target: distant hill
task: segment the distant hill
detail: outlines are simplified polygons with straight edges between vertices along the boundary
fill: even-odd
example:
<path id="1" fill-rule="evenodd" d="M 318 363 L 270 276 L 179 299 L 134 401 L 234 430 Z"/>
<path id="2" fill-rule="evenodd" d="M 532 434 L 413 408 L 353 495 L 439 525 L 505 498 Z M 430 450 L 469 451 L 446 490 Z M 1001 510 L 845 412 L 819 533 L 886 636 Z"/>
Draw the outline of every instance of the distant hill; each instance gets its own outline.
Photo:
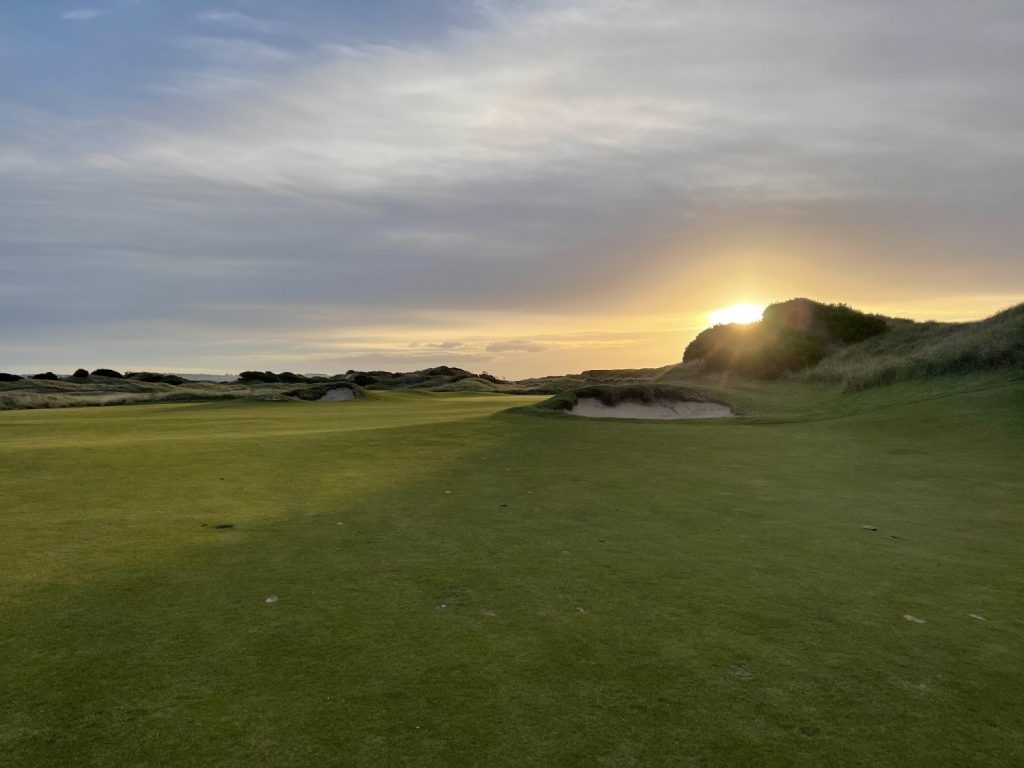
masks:
<path id="1" fill-rule="evenodd" d="M 409 372 L 367 371 L 349 370 L 345 375 L 345 379 L 369 390 L 415 389 L 435 391 L 468 391 L 491 392 L 506 390 L 512 385 L 487 373 L 474 373 L 461 368 L 446 366 L 438 366 L 431 368 Z"/>
<path id="2" fill-rule="evenodd" d="M 887 318 L 860 312 L 842 304 L 823 304 L 804 297 L 770 305 L 765 311 L 762 320 L 756 323 L 716 325 L 701 332 L 686 348 L 683 355 L 683 362 L 701 362 L 705 371 L 711 372 L 732 371 L 758 378 L 774 378 L 815 365 L 836 349 L 885 333 L 890 326 Z"/>
<path id="3" fill-rule="evenodd" d="M 49 372 L 25 376 L 0 372 L 0 408 L 43 408 L 149 402 L 204 401 L 226 399 L 290 400 L 317 399 L 333 388 L 352 387 L 362 397 L 371 397 L 374 390 L 406 390 L 519 394 L 554 394 L 588 387 L 669 384 L 699 387 L 781 378 L 838 385 L 847 390 L 859 390 L 903 381 L 944 375 L 1004 371 L 1024 373 L 1024 303 L 980 321 L 960 323 L 920 322 L 865 313 L 841 304 L 827 304 L 800 297 L 768 306 L 760 323 L 719 325 L 704 330 L 684 349 L 683 362 L 656 368 L 596 370 L 508 382 L 486 373 L 445 366 L 402 372 L 349 370 L 345 375 L 327 376 L 245 370 L 233 381 L 228 377 L 184 375 L 79 369 L 74 376 L 58 376 Z"/>
<path id="4" fill-rule="evenodd" d="M 1024 303 L 981 321 L 961 323 L 920 322 L 864 313 L 842 304 L 825 304 L 802 298 L 769 305 L 760 323 L 720 325 L 702 331 L 685 349 L 682 362 L 695 374 L 733 373 L 753 378 L 769 379 L 783 377 L 842 384 L 847 389 L 860 389 L 913 378 L 1004 369 L 1024 369 Z"/>

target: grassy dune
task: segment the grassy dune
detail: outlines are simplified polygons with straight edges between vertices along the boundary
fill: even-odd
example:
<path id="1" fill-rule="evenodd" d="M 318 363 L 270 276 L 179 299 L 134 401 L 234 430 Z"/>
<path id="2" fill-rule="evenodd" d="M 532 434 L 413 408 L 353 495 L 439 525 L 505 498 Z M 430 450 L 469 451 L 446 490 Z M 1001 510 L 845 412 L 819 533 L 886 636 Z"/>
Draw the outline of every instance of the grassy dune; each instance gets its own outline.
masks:
<path id="1" fill-rule="evenodd" d="M 810 381 L 840 383 L 849 391 L 885 385 L 900 381 L 945 375 L 1004 370 L 1024 371 L 1024 304 L 1018 304 L 981 321 L 960 323 L 892 321 L 890 329 L 885 333 L 838 351 L 798 377 Z"/>
<path id="2" fill-rule="evenodd" d="M 1024 569 L 1024 381 L 965 377 L 889 387 L 847 396 L 821 384 L 723 384 L 748 417 L 720 422 L 637 423 L 503 412 L 524 398 L 491 395 L 392 393 L 353 403 L 234 402 L 0 413 L 0 762 L 14 766 L 823 766 L 1006 766 L 1024 764 Z"/>

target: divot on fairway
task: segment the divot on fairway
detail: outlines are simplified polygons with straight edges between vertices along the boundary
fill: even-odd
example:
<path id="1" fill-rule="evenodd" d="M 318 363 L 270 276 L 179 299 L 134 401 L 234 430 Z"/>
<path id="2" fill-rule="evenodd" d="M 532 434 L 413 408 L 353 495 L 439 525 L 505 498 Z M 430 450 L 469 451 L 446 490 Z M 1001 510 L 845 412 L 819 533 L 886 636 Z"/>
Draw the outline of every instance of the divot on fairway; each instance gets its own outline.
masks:
<path id="1" fill-rule="evenodd" d="M 971 618 L 982 621 L 986 621 L 988 620 L 984 617 L 977 614 L 971 613 L 966 614 Z"/>
<path id="2" fill-rule="evenodd" d="M 926 623 L 926 620 L 917 617 L 910 614 L 904 614 L 903 617 L 905 620 L 916 623 L 922 624 Z"/>
<path id="3" fill-rule="evenodd" d="M 223 530 L 232 529 L 236 526 L 234 524 L 223 523 L 217 524 L 213 527 L 218 530 Z"/>
<path id="4" fill-rule="evenodd" d="M 265 598 L 265 603 L 270 604 L 277 603 L 279 599 L 276 595 L 272 595 Z"/>
<path id="5" fill-rule="evenodd" d="M 743 665 L 735 665 L 730 668 L 731 673 L 736 677 L 743 680 L 748 680 L 753 678 L 753 674 Z"/>

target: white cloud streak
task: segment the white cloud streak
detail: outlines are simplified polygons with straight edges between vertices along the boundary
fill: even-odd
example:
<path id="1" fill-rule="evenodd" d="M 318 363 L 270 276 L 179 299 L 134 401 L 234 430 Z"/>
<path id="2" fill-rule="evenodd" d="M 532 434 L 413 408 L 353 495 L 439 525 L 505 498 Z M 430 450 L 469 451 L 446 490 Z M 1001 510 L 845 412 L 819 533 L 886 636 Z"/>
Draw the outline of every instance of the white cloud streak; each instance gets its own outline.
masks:
<path id="1" fill-rule="evenodd" d="M 212 104 L 189 125 L 149 138 L 140 136 L 128 155 L 140 171 L 184 175 L 255 187 L 355 193 L 453 193 L 469 185 L 498 183 L 616 176 L 616 196 L 632 196 L 638 184 L 726 197 L 836 197 L 894 185 L 896 178 L 864 177 L 862 163 L 910 163 L 939 174 L 952 154 L 968 152 L 980 161 L 995 163 L 1020 153 L 1012 126 L 990 123 L 979 132 L 978 111 L 999 113 L 1012 78 L 978 51 L 973 72 L 946 71 L 927 48 L 899 53 L 900 44 L 913 45 L 914 28 L 892 32 L 893 11 L 870 3 L 817 14 L 803 2 L 746 3 L 560 2 L 492 10 L 501 26 L 458 32 L 440 49 L 381 46 L 341 47 L 318 53 L 306 69 L 266 85 L 258 100 L 245 93 L 237 103 Z M 962 25 L 950 56 L 970 37 L 979 51 L 994 32 L 973 18 L 971 9 L 944 4 L 936 16 L 944 26 Z M 277 48 L 240 41 L 192 41 L 226 59 L 262 61 L 284 56 Z M 881 36 L 894 72 L 879 78 L 875 62 L 860 55 Z"/>
<path id="2" fill-rule="evenodd" d="M 196 20 L 203 24 L 241 32 L 262 35 L 273 35 L 282 33 L 288 30 L 288 25 L 282 22 L 255 17 L 235 10 L 208 9 L 196 13 Z"/>
<path id="3" fill-rule="evenodd" d="M 66 12 L 61 15 L 62 19 L 73 21 L 90 21 L 105 15 L 104 11 L 93 8 L 84 8 Z"/>

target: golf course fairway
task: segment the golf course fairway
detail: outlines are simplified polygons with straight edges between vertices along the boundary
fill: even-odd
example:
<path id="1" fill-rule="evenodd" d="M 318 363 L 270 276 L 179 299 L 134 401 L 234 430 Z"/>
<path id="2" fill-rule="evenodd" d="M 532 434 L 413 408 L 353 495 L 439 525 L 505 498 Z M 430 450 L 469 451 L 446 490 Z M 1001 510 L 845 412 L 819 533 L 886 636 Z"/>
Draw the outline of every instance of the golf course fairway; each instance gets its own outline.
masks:
<path id="1" fill-rule="evenodd" d="M 357 402 L 232 402 L 0 412 L 0 765 L 18 766 L 1014 766 L 1024 762 L 1024 380 L 969 384 L 925 382 L 818 399 L 802 418 L 800 394 L 771 393 L 781 414 L 688 422 L 639 422 L 509 410 L 541 399 L 492 395 L 388 393 Z"/>

